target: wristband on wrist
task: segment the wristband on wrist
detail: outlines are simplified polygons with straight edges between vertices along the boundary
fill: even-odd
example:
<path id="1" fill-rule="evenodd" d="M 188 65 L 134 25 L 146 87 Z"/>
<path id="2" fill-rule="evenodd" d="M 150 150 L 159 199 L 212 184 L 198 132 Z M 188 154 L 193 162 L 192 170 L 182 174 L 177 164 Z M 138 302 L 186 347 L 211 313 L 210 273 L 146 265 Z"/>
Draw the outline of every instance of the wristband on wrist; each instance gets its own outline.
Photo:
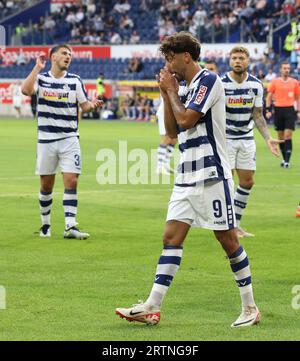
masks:
<path id="1" fill-rule="evenodd" d="M 266 111 L 268 112 L 272 112 L 272 107 L 266 107 Z"/>

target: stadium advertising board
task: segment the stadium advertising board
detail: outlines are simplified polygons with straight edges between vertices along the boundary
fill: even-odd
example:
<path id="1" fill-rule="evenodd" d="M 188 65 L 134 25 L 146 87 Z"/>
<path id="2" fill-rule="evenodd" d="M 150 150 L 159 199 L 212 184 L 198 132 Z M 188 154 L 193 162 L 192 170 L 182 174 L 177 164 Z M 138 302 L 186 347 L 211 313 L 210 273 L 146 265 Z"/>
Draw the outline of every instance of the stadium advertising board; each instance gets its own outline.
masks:
<path id="1" fill-rule="evenodd" d="M 134 57 L 143 58 L 156 58 L 160 56 L 157 44 L 147 44 L 143 45 L 127 45 L 105 46 L 72 46 L 73 54 L 73 59 L 89 59 L 87 60 L 103 58 L 130 58 Z M 20 53 L 24 54 L 26 60 L 30 60 L 35 59 L 42 51 L 48 56 L 51 48 L 50 46 L 20 46 L 16 47 L 7 47 L 4 49 L 0 49 L 0 61 L 4 64 L 15 64 Z M 203 44 L 201 52 L 201 58 L 227 58 L 231 49 L 234 46 L 231 44 Z M 240 44 L 247 47 L 252 56 L 254 53 L 255 48 L 261 56 L 266 48 L 266 43 L 254 43 L 252 44 Z"/>
<path id="2" fill-rule="evenodd" d="M 111 58 L 130 58 L 134 57 L 143 58 L 156 58 L 160 56 L 159 51 L 159 45 L 155 44 L 153 45 L 119 45 L 111 46 Z M 203 44 L 201 50 L 201 58 L 228 58 L 230 50 L 235 45 L 226 43 L 224 44 Z M 250 44 L 239 44 L 242 46 L 246 46 L 250 53 L 250 56 L 254 54 L 254 49 L 257 49 L 258 53 L 262 56 L 267 44 L 265 43 L 254 43 Z"/>
<path id="3" fill-rule="evenodd" d="M 7 47 L 4 49 L 0 49 L 0 62 L 7 65 L 16 63 L 18 57 L 20 53 L 23 53 L 26 61 L 29 61 L 35 59 L 42 53 L 45 53 L 48 57 L 50 52 L 51 46 L 19 46 L 17 47 Z M 73 54 L 73 59 L 89 59 L 87 60 L 102 58 L 111 58 L 111 46 L 72 46 Z"/>
<path id="4" fill-rule="evenodd" d="M 12 92 L 11 85 L 14 83 L 12 82 L 2 82 L 4 83 L 0 83 L 0 104 L 12 104 Z M 30 98 L 24 96 L 23 99 L 22 103 L 30 103 Z"/>
<path id="5" fill-rule="evenodd" d="M 117 87 L 118 96 L 119 98 L 123 98 L 128 94 L 132 96 L 135 92 L 141 94 L 142 96 L 147 95 L 149 98 L 154 99 L 159 98 L 159 91 L 158 86 L 156 81 L 149 81 L 145 80 L 147 81 L 119 81 L 116 83 Z"/>
<path id="6" fill-rule="evenodd" d="M 12 97 L 11 86 L 13 83 L 13 81 L 9 82 L 9 81 L 0 83 L 0 104 L 12 104 Z M 95 99 L 97 95 L 96 90 L 96 85 L 93 83 L 85 83 L 85 87 L 87 92 L 90 99 Z M 111 84 L 105 84 L 105 89 L 106 91 L 104 95 L 108 98 L 112 98 L 112 88 Z M 30 98 L 25 96 L 24 95 L 22 103 L 27 104 L 31 103 L 30 102 Z"/>

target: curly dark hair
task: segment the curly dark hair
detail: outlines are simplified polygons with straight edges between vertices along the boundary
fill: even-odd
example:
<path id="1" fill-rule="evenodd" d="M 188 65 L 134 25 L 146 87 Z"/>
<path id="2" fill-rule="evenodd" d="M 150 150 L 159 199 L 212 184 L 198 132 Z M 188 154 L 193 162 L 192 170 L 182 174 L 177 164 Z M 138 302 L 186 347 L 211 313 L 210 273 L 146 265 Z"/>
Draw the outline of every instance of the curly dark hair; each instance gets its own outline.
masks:
<path id="1" fill-rule="evenodd" d="M 163 40 L 159 49 L 161 53 L 165 56 L 181 53 L 188 52 L 191 56 L 194 61 L 198 61 L 199 59 L 201 47 L 200 43 L 191 33 L 187 32 L 178 32 L 180 33 L 175 33 L 167 37 Z"/>

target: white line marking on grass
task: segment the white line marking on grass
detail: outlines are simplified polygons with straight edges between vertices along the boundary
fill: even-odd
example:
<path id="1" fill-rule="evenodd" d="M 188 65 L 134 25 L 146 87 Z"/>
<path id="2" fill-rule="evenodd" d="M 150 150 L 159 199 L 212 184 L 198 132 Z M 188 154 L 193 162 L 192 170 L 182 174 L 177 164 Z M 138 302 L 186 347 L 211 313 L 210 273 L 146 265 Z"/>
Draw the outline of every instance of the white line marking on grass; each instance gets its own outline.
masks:
<path id="1" fill-rule="evenodd" d="M 140 191 L 143 192 L 169 192 L 171 193 L 173 187 L 171 186 L 168 188 L 133 188 L 129 189 L 123 188 L 103 189 L 86 191 L 84 190 L 79 191 L 79 194 L 87 194 L 108 193 L 117 192 L 124 193 L 135 192 L 135 193 Z M 32 196 L 37 197 L 38 195 L 38 190 L 37 192 L 19 193 L 10 193 L 0 194 L 0 198 L 11 197 L 30 197 Z M 267 186 L 260 185 L 256 185 L 255 188 L 263 188 L 267 189 L 274 188 L 300 188 L 300 184 L 290 184 L 288 185 L 265 185 Z M 63 195 L 63 192 L 53 192 L 53 196 Z"/>
<path id="2" fill-rule="evenodd" d="M 137 192 L 137 189 L 108 189 L 106 190 L 83 191 L 79 191 L 79 194 L 92 194 L 99 193 L 118 192 L 122 193 L 127 192 L 125 193 L 132 192 Z M 11 197 L 29 197 L 33 196 L 37 197 L 38 195 L 38 190 L 37 192 L 25 193 L 19 194 L 21 193 L 12 193 L 0 194 L 0 198 Z M 149 192 L 166 191 L 171 192 L 171 189 L 167 188 L 166 189 L 162 188 L 157 189 L 141 188 L 138 190 L 144 192 Z M 63 195 L 63 192 L 53 192 L 53 196 Z"/>

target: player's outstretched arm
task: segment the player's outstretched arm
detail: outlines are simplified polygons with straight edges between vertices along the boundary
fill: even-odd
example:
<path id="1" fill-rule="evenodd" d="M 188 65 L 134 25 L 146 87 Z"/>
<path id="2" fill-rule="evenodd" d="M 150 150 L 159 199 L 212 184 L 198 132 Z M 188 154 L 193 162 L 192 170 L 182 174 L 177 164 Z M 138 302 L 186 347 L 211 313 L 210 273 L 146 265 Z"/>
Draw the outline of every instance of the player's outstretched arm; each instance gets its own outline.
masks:
<path id="1" fill-rule="evenodd" d="M 261 135 L 262 135 L 266 142 L 270 150 L 275 156 L 279 157 L 280 153 L 278 147 L 279 144 L 283 142 L 282 140 L 277 140 L 272 138 L 269 132 L 265 119 L 263 115 L 263 108 L 261 107 L 254 107 L 253 112 L 253 118 L 258 129 Z"/>
<path id="2" fill-rule="evenodd" d="M 34 67 L 30 74 L 27 77 L 23 82 L 21 86 L 21 90 L 24 95 L 30 96 L 34 94 L 35 92 L 35 85 L 39 72 L 43 70 L 45 67 L 46 63 L 46 59 L 44 55 L 40 55 L 37 59 Z"/>
<path id="3" fill-rule="evenodd" d="M 91 101 L 86 101 L 80 104 L 80 106 L 83 111 L 88 113 L 89 112 L 93 111 L 98 108 L 100 108 L 102 107 L 104 103 L 103 100 L 97 98 Z"/>

